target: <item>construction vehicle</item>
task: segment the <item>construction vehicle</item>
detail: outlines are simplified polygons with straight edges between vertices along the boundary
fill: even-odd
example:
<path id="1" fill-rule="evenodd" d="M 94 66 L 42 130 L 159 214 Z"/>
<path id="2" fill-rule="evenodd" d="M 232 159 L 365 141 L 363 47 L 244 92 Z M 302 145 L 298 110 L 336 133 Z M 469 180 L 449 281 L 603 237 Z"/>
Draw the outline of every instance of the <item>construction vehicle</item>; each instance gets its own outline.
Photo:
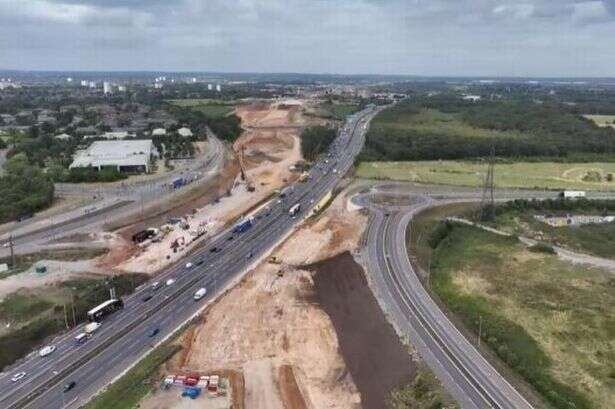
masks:
<path id="1" fill-rule="evenodd" d="M 254 184 L 248 179 L 245 169 L 244 156 L 245 149 L 245 145 L 241 145 L 238 156 L 239 159 L 240 171 L 241 180 L 246 182 L 246 188 L 248 192 L 254 192 L 255 190 Z"/>
<path id="2" fill-rule="evenodd" d="M 281 264 L 282 262 L 275 256 L 271 256 L 270 258 L 269 256 L 268 262 L 272 264 Z"/>

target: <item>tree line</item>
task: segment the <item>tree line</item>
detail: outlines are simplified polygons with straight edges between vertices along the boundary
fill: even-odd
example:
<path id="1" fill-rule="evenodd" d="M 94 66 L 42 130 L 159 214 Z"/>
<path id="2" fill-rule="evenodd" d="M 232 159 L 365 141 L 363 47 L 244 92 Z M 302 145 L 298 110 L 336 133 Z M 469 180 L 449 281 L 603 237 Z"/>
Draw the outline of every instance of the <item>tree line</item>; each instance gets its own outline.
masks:
<path id="1" fill-rule="evenodd" d="M 335 139 L 337 135 L 337 129 L 323 126 L 312 126 L 304 129 L 301 135 L 301 151 L 304 158 L 309 161 L 314 161 L 318 155 L 327 150 L 330 145 Z"/>
<path id="2" fill-rule="evenodd" d="M 498 157 L 518 158 L 549 157 L 561 160 L 585 158 L 589 160 L 596 155 L 606 156 L 615 153 L 615 131 L 608 128 L 600 128 L 584 118 L 568 112 L 556 104 L 537 104 L 533 102 L 513 101 L 490 101 L 471 103 L 453 95 L 442 95 L 429 98 L 421 97 L 404 101 L 380 114 L 373 122 L 367 135 L 365 147 L 360 160 L 391 160 L 398 161 L 478 158 L 488 156 L 493 148 Z M 417 130 L 399 126 L 400 121 L 412 121 L 412 116 L 424 109 L 435 109 L 443 112 L 456 114 L 460 120 L 474 127 L 498 131 L 517 131 L 518 135 L 508 137 L 495 134 L 487 137 L 456 135 L 439 131 L 437 127 Z"/>

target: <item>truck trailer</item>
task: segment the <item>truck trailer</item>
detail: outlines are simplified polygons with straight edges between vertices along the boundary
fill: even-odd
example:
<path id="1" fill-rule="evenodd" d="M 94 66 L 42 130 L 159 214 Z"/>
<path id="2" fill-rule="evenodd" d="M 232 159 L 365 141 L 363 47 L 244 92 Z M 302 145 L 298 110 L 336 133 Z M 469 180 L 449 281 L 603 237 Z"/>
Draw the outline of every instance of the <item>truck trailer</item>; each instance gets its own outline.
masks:
<path id="1" fill-rule="evenodd" d="M 560 192 L 559 196 L 562 198 L 582 198 L 586 197 L 586 192 L 584 191 L 572 191 L 566 190 L 561 192 Z"/>
<path id="2" fill-rule="evenodd" d="M 246 231 L 252 227 L 254 223 L 254 218 L 252 217 L 247 217 L 249 218 L 245 218 L 234 227 L 233 232 L 236 233 L 242 233 Z"/>

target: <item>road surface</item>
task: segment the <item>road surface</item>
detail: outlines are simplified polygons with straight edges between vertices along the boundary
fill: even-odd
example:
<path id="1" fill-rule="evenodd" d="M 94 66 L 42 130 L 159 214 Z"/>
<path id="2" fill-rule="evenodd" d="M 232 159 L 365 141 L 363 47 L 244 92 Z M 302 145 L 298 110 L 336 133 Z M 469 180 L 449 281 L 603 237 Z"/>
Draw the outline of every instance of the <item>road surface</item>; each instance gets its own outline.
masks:
<path id="1" fill-rule="evenodd" d="M 373 206 L 364 240 L 364 259 L 378 298 L 397 327 L 408 336 L 411 343 L 447 389 L 463 408 L 479 409 L 486 408 L 517 409 L 529 409 L 534 407 L 500 375 L 493 366 L 482 357 L 479 352 L 457 329 L 435 303 L 423 286 L 410 262 L 406 247 L 406 232 L 408 224 L 416 213 L 433 205 L 435 200 L 426 196 L 415 196 L 410 198 L 406 206 L 395 208 L 390 211 L 385 207 Z M 370 197 L 363 197 L 358 200 L 363 205 L 368 204 Z"/>
<path id="2" fill-rule="evenodd" d="M 58 350 L 46 357 L 39 357 L 35 352 L 0 375 L 0 407 L 9 409 L 18 408 L 76 408 L 85 403 L 107 384 L 151 350 L 153 344 L 174 332 L 198 312 L 223 289 L 240 278 L 245 271 L 291 232 L 293 228 L 327 192 L 331 191 L 352 165 L 363 144 L 368 122 L 380 109 L 371 107 L 350 117 L 326 155 L 312 166 L 307 183 L 292 184 L 292 191 L 283 199 L 274 199 L 256 213 L 254 226 L 244 233 L 234 234 L 231 229 L 222 232 L 192 254 L 155 277 L 164 287 L 154 293 L 148 283 L 125 300 L 125 308 L 106 318 L 99 329 L 88 342 L 78 347 L 72 340 L 82 329 L 74 329 L 53 342 Z M 208 289 L 207 296 L 198 301 L 193 301 L 193 294 L 200 286 Z M 296 217 L 289 216 L 289 208 L 298 203 L 302 206 Z M 12 382 L 10 378 L 22 370 L 27 375 L 18 382 Z M 68 392 L 63 393 L 63 384 L 75 380 L 76 386 Z M 156 326 L 161 331 L 153 338 L 148 337 L 147 332 Z M 144 303 L 141 298 L 150 292 L 154 297 Z M 172 285 L 163 285 L 168 278 L 176 279 Z M 194 267 L 186 269 L 186 262 L 192 262 Z"/>

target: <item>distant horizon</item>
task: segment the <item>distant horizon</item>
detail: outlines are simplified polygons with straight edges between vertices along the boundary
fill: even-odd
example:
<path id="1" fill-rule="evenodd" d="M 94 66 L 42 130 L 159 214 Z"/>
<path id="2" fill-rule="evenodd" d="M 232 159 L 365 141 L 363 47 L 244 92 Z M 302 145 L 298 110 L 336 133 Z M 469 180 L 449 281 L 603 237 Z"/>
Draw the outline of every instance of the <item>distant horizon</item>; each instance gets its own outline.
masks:
<path id="1" fill-rule="evenodd" d="M 352 77 L 399 77 L 429 79 L 469 79 L 482 80 L 531 79 L 554 80 L 560 79 L 565 80 L 615 80 L 615 74 L 612 76 L 556 76 L 502 75 L 457 75 L 451 74 L 439 75 L 405 74 L 385 73 L 387 74 L 371 73 L 351 73 L 317 72 L 267 71 L 220 71 L 198 70 L 156 70 L 134 69 L 82 69 L 78 70 L 52 69 L 28 69 L 0 68 L 0 73 L 41 73 L 60 74 L 65 73 L 102 74 L 106 73 L 115 74 L 188 74 L 211 75 L 286 75 L 309 76 Z"/>

